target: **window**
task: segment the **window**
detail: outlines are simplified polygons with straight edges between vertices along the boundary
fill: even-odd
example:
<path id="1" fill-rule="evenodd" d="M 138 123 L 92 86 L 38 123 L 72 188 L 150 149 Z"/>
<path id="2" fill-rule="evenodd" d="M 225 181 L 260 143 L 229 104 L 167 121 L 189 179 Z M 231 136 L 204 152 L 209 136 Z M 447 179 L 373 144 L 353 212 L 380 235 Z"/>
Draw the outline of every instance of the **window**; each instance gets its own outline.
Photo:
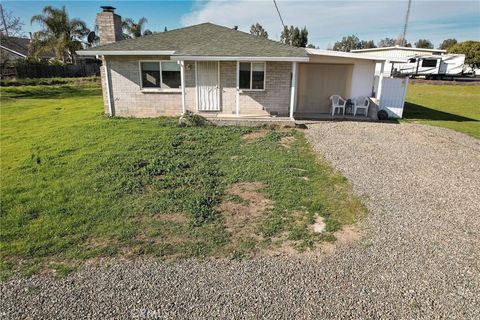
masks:
<path id="1" fill-rule="evenodd" d="M 181 83 L 180 66 L 177 62 L 173 61 L 174 62 L 161 62 L 161 66 L 162 74 L 161 72 L 162 80 L 162 88 L 179 88 L 181 87 Z"/>
<path id="2" fill-rule="evenodd" d="M 265 63 L 261 62 L 260 63 L 250 62 L 240 62 L 239 65 L 239 89 L 258 90 L 264 90 L 265 82 Z"/>
<path id="3" fill-rule="evenodd" d="M 416 62 L 416 58 L 412 58 L 407 61 L 410 63 L 415 63 Z"/>
<path id="4" fill-rule="evenodd" d="M 159 63 L 155 62 L 141 62 L 141 67 L 142 87 L 145 88 L 160 88 L 160 67 Z"/>
<path id="5" fill-rule="evenodd" d="M 436 67 L 437 63 L 437 60 L 435 59 L 436 60 L 430 59 L 426 59 L 422 61 L 422 67 Z"/>
<path id="6" fill-rule="evenodd" d="M 181 87 L 181 83 L 180 66 L 174 61 L 163 61 L 159 62 L 140 62 L 141 76 L 141 88 L 155 88 L 176 89 Z"/>

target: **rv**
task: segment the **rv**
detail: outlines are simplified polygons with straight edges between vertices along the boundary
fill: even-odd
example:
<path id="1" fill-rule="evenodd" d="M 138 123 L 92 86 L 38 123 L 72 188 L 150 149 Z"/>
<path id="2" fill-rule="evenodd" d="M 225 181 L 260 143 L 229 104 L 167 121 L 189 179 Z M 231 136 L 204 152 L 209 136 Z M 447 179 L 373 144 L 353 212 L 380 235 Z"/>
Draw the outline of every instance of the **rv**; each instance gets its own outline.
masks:
<path id="1" fill-rule="evenodd" d="M 425 76 L 426 79 L 441 79 L 447 77 L 461 76 L 463 74 L 464 68 L 465 55 L 461 54 L 447 54 L 443 55 L 431 55 L 410 57 L 407 61 L 407 63 L 394 65 L 394 73 L 399 75 L 415 77 L 418 76 Z"/>

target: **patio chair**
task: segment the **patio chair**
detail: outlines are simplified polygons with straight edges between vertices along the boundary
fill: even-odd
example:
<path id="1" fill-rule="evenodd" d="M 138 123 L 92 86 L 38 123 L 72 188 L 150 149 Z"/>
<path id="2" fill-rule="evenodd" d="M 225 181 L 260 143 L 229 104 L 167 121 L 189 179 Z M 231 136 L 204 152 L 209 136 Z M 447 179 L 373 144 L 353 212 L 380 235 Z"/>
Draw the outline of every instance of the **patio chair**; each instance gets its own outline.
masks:
<path id="1" fill-rule="evenodd" d="M 354 111 L 353 113 L 355 117 L 357 112 L 359 109 L 365 110 L 365 117 L 368 117 L 368 111 L 370 103 L 370 99 L 368 97 L 360 96 L 361 97 L 356 97 L 354 100 Z"/>
<path id="2" fill-rule="evenodd" d="M 332 95 L 329 99 L 331 100 L 332 104 L 331 109 L 332 115 L 333 117 L 337 108 L 342 110 L 342 113 L 344 116 L 345 112 L 345 106 L 347 101 L 340 96 L 338 95 Z"/>

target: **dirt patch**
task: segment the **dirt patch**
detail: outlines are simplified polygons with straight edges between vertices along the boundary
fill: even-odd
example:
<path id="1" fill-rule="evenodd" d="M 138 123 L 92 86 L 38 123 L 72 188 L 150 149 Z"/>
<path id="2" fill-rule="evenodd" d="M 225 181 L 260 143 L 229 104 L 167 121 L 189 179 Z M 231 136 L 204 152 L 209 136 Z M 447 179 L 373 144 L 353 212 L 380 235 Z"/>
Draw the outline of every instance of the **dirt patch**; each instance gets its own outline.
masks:
<path id="1" fill-rule="evenodd" d="M 296 139 L 295 138 L 294 136 L 284 136 L 280 138 L 279 143 L 282 146 L 288 149 L 289 148 L 290 148 L 292 143 L 294 143 Z"/>
<path id="2" fill-rule="evenodd" d="M 312 225 L 311 226 L 313 232 L 316 233 L 321 233 L 325 230 L 326 226 L 325 221 L 324 223 L 324 218 L 318 215 L 317 216 L 315 219 L 315 223 Z"/>
<path id="3" fill-rule="evenodd" d="M 361 235 L 360 231 L 357 227 L 353 226 L 349 225 L 351 226 L 343 226 L 341 230 L 335 232 L 334 235 L 336 238 L 338 243 L 343 244 L 352 244 L 360 240 L 361 239 Z"/>
<path id="4" fill-rule="evenodd" d="M 224 224 L 228 231 L 230 231 L 234 237 L 255 236 L 255 226 L 267 209 L 272 208 L 273 202 L 265 197 L 264 194 L 258 191 L 264 188 L 264 184 L 260 182 L 243 182 L 231 185 L 227 191 L 228 194 L 239 197 L 244 201 L 240 202 L 228 200 L 221 203 L 218 208 L 223 213 L 224 219 Z"/>
<path id="5" fill-rule="evenodd" d="M 258 130 L 256 131 L 242 135 L 242 139 L 249 142 L 254 141 L 258 139 L 260 139 L 264 137 L 268 134 L 268 131 L 266 130 Z"/>

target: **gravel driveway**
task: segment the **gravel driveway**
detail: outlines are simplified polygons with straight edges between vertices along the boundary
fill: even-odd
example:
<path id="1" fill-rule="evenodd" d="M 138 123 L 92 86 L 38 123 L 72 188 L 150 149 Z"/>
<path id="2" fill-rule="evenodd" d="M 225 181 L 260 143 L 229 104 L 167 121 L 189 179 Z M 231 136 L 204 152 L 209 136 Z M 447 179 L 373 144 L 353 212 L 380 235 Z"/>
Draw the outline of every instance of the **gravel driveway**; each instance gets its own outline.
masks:
<path id="1" fill-rule="evenodd" d="M 108 267 L 85 267 L 75 274 L 64 279 L 54 279 L 38 276 L 28 279 L 14 279 L 0 284 L 0 318 L 135 318 L 142 319 L 165 318 L 270 318 L 274 319 L 373 318 L 410 319 L 429 318 L 480 319 L 480 141 L 446 129 L 419 125 L 337 122 L 311 125 L 306 134 L 317 150 L 352 182 L 355 192 L 365 198 L 370 213 L 362 223 L 363 239 L 354 245 L 342 246 L 332 254 L 322 256 L 292 257 L 277 256 L 246 261 L 209 260 L 164 264 L 152 262 L 117 262 Z"/>

